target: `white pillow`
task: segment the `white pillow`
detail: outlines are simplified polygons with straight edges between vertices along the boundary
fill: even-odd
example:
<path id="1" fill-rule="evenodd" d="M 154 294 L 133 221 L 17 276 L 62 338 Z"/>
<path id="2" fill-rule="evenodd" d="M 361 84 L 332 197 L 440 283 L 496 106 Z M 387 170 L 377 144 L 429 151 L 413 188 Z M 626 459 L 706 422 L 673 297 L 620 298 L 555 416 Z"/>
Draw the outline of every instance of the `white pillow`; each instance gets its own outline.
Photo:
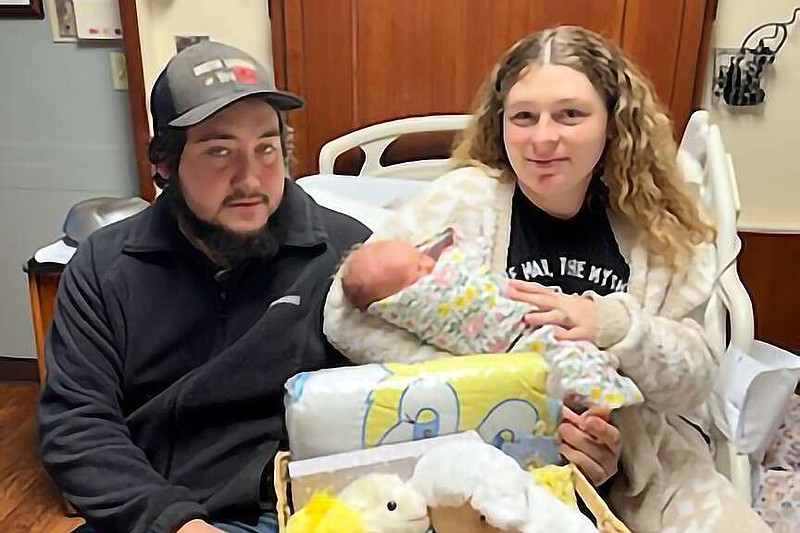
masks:
<path id="1" fill-rule="evenodd" d="M 388 209 L 370 204 L 344 196 L 323 188 L 309 187 L 303 187 L 306 192 L 320 205 L 327 208 L 349 216 L 359 221 L 374 232 L 388 218 L 392 211 Z M 303 179 L 296 182 L 302 187 Z"/>

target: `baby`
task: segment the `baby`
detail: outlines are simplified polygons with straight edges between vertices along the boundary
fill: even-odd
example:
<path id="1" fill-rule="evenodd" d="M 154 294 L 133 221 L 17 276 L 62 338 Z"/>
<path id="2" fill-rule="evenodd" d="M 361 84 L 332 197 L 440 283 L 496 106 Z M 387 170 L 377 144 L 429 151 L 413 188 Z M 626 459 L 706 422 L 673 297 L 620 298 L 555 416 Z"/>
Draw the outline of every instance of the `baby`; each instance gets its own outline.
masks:
<path id="1" fill-rule="evenodd" d="M 432 273 L 436 265 L 436 260 L 408 242 L 392 240 L 393 241 L 380 241 L 360 247 L 348 257 L 346 269 L 342 278 L 344 294 L 353 305 L 362 311 L 366 311 L 370 305 L 399 292 L 415 283 L 423 277 Z"/>
<path id="2" fill-rule="evenodd" d="M 380 241 L 362 246 L 348 257 L 342 277 L 342 287 L 346 298 L 358 309 L 378 317 L 417 336 L 423 341 L 455 355 L 519 352 L 536 352 L 542 354 L 551 365 L 553 375 L 560 391 L 550 392 L 585 405 L 594 404 L 614 408 L 641 403 L 644 397 L 630 378 L 621 376 L 608 363 L 604 355 L 590 342 L 556 341 L 552 325 L 534 329 L 523 321 L 524 316 L 534 311 L 530 305 L 504 297 L 502 288 L 508 280 L 504 276 L 492 273 L 458 242 L 456 233 L 449 229 L 432 241 L 418 247 L 403 241 Z"/>

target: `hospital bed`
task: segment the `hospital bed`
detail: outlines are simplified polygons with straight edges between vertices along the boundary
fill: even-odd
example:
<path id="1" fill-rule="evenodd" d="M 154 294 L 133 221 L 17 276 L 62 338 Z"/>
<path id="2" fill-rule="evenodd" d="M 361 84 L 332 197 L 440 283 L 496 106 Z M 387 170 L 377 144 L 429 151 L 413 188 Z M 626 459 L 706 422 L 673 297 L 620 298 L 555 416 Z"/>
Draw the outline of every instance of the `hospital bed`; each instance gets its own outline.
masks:
<path id="1" fill-rule="evenodd" d="M 407 118 L 373 125 L 344 135 L 329 142 L 322 147 L 319 158 L 320 174 L 299 179 L 298 183 L 321 204 L 359 219 L 368 226 L 377 227 L 393 208 L 420 191 L 432 180 L 452 169 L 449 159 L 425 159 L 386 165 L 381 161 L 382 154 L 396 139 L 404 135 L 426 132 L 460 131 L 466 127 L 470 115 L 439 115 Z M 710 123 L 707 111 L 697 111 L 690 119 L 679 148 L 678 164 L 708 214 L 713 218 L 718 230 L 717 240 L 718 284 L 705 314 L 705 325 L 710 343 L 722 354 L 729 343 L 746 351 L 752 343 L 754 335 L 753 308 L 747 292 L 737 274 L 736 259 L 741 246 L 736 231 L 740 205 L 737 185 L 730 156 L 725 150 L 718 128 Z M 751 465 L 748 457 L 737 453 L 733 445 L 712 427 L 711 432 L 718 470 L 731 480 L 737 491 L 749 504 L 752 500 L 751 479 Z M 334 164 L 340 155 L 355 147 L 363 151 L 364 162 L 358 176 L 334 176 Z"/>

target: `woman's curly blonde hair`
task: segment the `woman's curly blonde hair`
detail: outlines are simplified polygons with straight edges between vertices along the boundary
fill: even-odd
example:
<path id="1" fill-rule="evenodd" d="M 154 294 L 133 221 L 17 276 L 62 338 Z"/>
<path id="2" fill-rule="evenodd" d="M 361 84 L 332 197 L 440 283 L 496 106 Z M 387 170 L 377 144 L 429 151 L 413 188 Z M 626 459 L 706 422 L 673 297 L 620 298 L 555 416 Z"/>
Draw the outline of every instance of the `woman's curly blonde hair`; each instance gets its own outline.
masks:
<path id="1" fill-rule="evenodd" d="M 473 119 L 456 144 L 453 155 L 457 166 L 483 166 L 499 171 L 502 177 L 514 176 L 503 142 L 503 112 L 505 99 L 512 86 L 525 74 L 529 66 L 541 64 L 546 42 L 550 41 L 550 63 L 570 67 L 586 75 L 606 103 L 609 116 L 609 136 L 603 156 L 595 169 L 587 200 L 597 199 L 631 222 L 634 227 L 647 232 L 649 249 L 674 267 L 691 257 L 694 245 L 715 240 L 715 229 L 702 219 L 696 202 L 689 193 L 676 165 L 676 148 L 670 120 L 659 103 L 651 83 L 617 46 L 594 32 L 579 27 L 563 26 L 532 34 L 512 46 L 496 66 L 478 93 L 473 108 Z"/>

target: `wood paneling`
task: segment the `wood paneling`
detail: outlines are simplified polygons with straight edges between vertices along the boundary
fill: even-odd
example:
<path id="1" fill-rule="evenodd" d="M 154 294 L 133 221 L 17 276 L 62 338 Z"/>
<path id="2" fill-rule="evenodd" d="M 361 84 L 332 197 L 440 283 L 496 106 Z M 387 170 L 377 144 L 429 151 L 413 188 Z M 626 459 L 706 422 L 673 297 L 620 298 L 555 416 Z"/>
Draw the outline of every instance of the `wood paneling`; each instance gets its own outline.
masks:
<path id="1" fill-rule="evenodd" d="M 622 43 L 623 49 L 651 80 L 661 100 L 668 108 L 671 104 L 678 51 L 681 39 L 684 5 L 684 0 L 658 1 L 646 1 L 630 0 L 626 4 Z"/>
<path id="2" fill-rule="evenodd" d="M 42 0 L 30 0 L 26 5 L 15 2 L 4 2 L 4 5 L 0 6 L 0 17 L 5 18 L 22 18 L 43 19 L 45 18 L 45 14 L 42 3 Z"/>
<path id="3" fill-rule="evenodd" d="M 628 0 L 605 0 L 599 2 L 595 0 L 570 0 L 555 2 L 548 0 L 539 0 L 534 2 L 526 2 L 528 7 L 528 25 L 520 37 L 534 31 L 562 25 L 575 25 L 582 26 L 597 32 L 616 42 L 620 40 L 622 33 L 625 8 Z"/>
<path id="4" fill-rule="evenodd" d="M 800 278 L 800 235 L 787 235 L 748 233 L 742 233 L 743 249 L 739 262 L 739 273 L 751 296 L 754 306 L 757 338 L 791 349 L 800 350 Z"/>
<path id="5" fill-rule="evenodd" d="M 129 89 L 129 100 L 133 131 L 134 151 L 139 182 L 140 196 L 147 201 L 152 201 L 155 197 L 155 188 L 152 178 L 153 172 L 148 156 L 148 147 L 150 139 L 150 130 L 146 104 L 146 99 L 150 96 L 146 94 L 136 4 L 136 0 L 119 0 L 120 18 L 124 36 L 123 41 Z"/>
<path id="6" fill-rule="evenodd" d="M 445 10 L 440 3 L 424 0 L 401 1 L 356 1 L 356 57 L 354 107 L 356 111 L 354 124 L 366 125 L 401 116 L 435 113 L 467 112 L 479 86 L 495 62 L 507 48 L 520 38 L 534 31 L 561 24 L 576 24 L 600 31 L 612 37 L 618 34 L 621 28 L 624 1 L 602 2 L 583 0 L 554 3 L 548 0 L 528 0 L 513 2 L 487 2 L 483 0 L 466 0 L 450 2 Z"/>
<path id="7" fill-rule="evenodd" d="M 65 507 L 62 498 L 41 464 L 36 427 L 36 407 L 38 400 L 38 388 L 36 384 L 17 384 L 13 385 L 0 385 L 0 530 L 4 533 L 68 533 L 84 522 L 80 519 L 64 517 Z"/>
<path id="8" fill-rule="evenodd" d="M 45 339 L 52 323 L 56 296 L 60 277 L 57 273 L 39 273 L 33 274 L 29 273 L 29 288 L 34 334 L 36 346 L 40 381 L 43 381 L 45 375 L 44 360 L 44 349 Z"/>
<path id="9" fill-rule="evenodd" d="M 716 17 L 719 0 L 705 0 L 705 7 L 703 28 L 695 67 L 696 71 L 692 101 L 692 111 L 702 108 L 705 93 L 705 84 L 707 81 L 707 64 L 710 56 L 711 34 Z M 678 68 L 689 67 L 683 63 L 680 63 Z"/>
<path id="10" fill-rule="evenodd" d="M 284 45 L 286 37 L 285 34 L 285 23 L 284 2 L 280 0 L 268 0 L 268 7 L 271 24 L 271 39 L 273 67 L 276 85 L 277 87 L 285 90 L 287 86 L 286 81 L 286 62 Z"/>
<path id="11" fill-rule="evenodd" d="M 295 129 L 296 158 L 298 162 L 296 175 L 301 176 L 311 173 L 311 169 L 316 169 L 319 149 L 327 140 L 349 130 L 353 114 L 353 86 L 352 82 L 353 62 L 352 31 L 352 5 L 350 1 L 308 0 L 286 0 L 284 7 L 285 16 L 287 88 L 306 99 L 306 106 L 302 109 L 289 114 L 289 120 Z"/>
<path id="12" fill-rule="evenodd" d="M 713 20 L 713 12 L 708 12 L 706 8 L 713 5 L 717 0 L 685 0 L 685 4 L 682 17 L 682 36 L 679 43 L 670 106 L 672 111 L 676 138 L 680 137 L 692 112 L 700 106 L 694 100 L 695 80 L 698 76 L 701 84 L 705 77 L 705 61 L 697 59 L 706 57 L 708 43 L 704 38 L 710 36 L 711 24 Z"/>
<path id="13" fill-rule="evenodd" d="M 273 47 L 278 52 L 284 50 L 287 88 L 305 97 L 308 107 L 289 116 L 297 132 L 296 142 L 299 176 L 315 172 L 319 149 L 327 141 L 353 129 L 389 119 L 422 114 L 459 113 L 468 111 L 476 91 L 498 57 L 514 42 L 533 31 L 562 24 L 584 25 L 616 40 L 621 38 L 625 0 L 572 0 L 556 3 L 545 0 L 510 0 L 499 2 L 480 0 L 455 0 L 446 4 L 427 0 L 285 0 L 276 12 L 283 12 L 283 19 L 277 21 L 276 33 L 285 34 L 285 44 Z"/>

